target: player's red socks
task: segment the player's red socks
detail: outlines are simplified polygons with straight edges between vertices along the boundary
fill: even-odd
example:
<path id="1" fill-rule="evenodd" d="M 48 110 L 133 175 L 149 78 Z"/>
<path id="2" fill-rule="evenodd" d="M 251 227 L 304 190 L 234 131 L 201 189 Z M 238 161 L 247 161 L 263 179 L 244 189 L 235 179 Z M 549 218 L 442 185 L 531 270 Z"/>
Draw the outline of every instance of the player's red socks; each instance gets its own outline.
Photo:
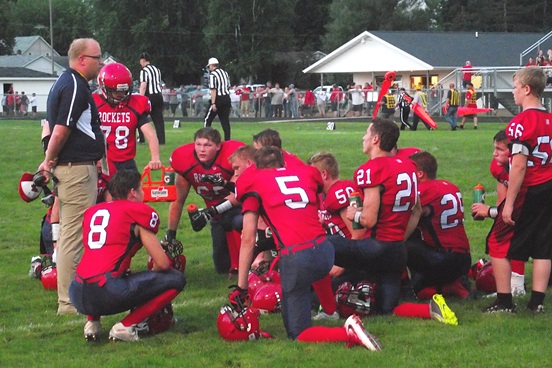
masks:
<path id="1" fill-rule="evenodd" d="M 170 303 L 179 293 L 179 291 L 175 289 L 171 289 L 166 291 L 142 305 L 138 307 L 131 311 L 129 315 L 122 319 L 121 323 L 126 327 L 128 327 L 132 325 L 136 325 L 160 310 L 166 305 Z"/>
<path id="2" fill-rule="evenodd" d="M 429 304 L 404 303 L 398 306 L 393 310 L 393 314 L 400 317 L 414 318 L 431 319 Z"/>
<path id="3" fill-rule="evenodd" d="M 468 297 L 469 296 L 469 292 L 464 286 L 461 282 L 459 278 L 453 282 L 445 285 L 444 285 L 442 289 L 442 294 L 445 296 L 456 296 L 462 299 L 464 299 Z"/>
<path id="4" fill-rule="evenodd" d="M 231 269 L 238 269 L 239 265 L 239 254 L 241 243 L 241 233 L 234 230 L 226 233 L 226 240 L 230 259 Z"/>
<path id="5" fill-rule="evenodd" d="M 524 275 L 525 269 L 525 263 L 524 261 L 516 260 L 510 260 L 511 267 L 511 271 L 516 273 L 520 275 Z"/>
<path id="6" fill-rule="evenodd" d="M 315 326 L 312 327 L 308 328 L 299 334 L 297 340 L 301 342 L 321 343 L 328 342 L 348 342 L 347 332 L 344 327 L 335 327 Z"/>
<path id="7" fill-rule="evenodd" d="M 417 295 L 418 299 L 426 299 L 428 300 L 432 298 L 435 293 L 436 295 L 437 291 L 435 287 L 426 287 L 418 292 Z"/>
<path id="8" fill-rule="evenodd" d="M 87 316 L 87 321 L 100 321 L 100 317 L 98 316 L 99 317 L 88 315 Z"/>
<path id="9" fill-rule="evenodd" d="M 336 304 L 335 297 L 332 290 L 331 283 L 331 278 L 328 273 L 327 276 L 313 283 L 312 285 L 319 299 L 320 304 L 323 310 L 327 314 L 332 315 L 336 310 Z"/>

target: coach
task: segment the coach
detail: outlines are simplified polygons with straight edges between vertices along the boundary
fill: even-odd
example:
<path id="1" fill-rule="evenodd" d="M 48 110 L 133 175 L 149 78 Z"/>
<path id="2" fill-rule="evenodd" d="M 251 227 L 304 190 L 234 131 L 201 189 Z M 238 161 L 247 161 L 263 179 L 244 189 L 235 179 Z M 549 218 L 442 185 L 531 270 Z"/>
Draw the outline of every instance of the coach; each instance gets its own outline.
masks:
<path id="1" fill-rule="evenodd" d="M 148 53 L 145 52 L 140 55 L 140 59 L 139 61 L 142 68 L 140 72 L 140 88 L 139 93 L 149 98 L 151 105 L 151 111 L 150 115 L 153 121 L 155 127 L 158 140 L 160 145 L 165 145 L 165 131 L 163 113 L 163 101 L 162 90 L 161 73 L 160 69 L 150 64 L 151 57 Z M 144 143 L 144 137 L 140 130 L 139 132 L 139 137 L 140 143 Z"/>
<path id="2" fill-rule="evenodd" d="M 51 133 L 43 161 L 38 168 L 47 176 L 52 171 L 56 195 L 59 199 L 60 207 L 60 233 L 56 251 L 57 257 L 58 289 L 58 314 L 78 314 L 70 301 L 68 291 L 75 274 L 75 268 L 83 249 L 82 238 L 82 223 L 84 211 L 95 203 L 97 190 L 97 176 L 96 161 L 100 160 L 105 152 L 104 139 L 100 126 L 98 111 L 89 89 L 88 81 L 95 79 L 103 65 L 100 45 L 93 38 L 75 39 L 70 46 L 68 53 L 70 67 L 62 73 L 49 92 L 47 103 L 47 115 Z"/>
<path id="3" fill-rule="evenodd" d="M 229 88 L 230 88 L 230 79 L 227 72 L 219 68 L 219 61 L 214 57 L 209 59 L 207 66 L 210 71 L 209 77 L 210 99 L 209 108 L 206 114 L 204 122 L 204 127 L 210 127 L 214 119 L 218 114 L 224 133 L 224 141 L 230 140 L 231 135 L 230 122 L 229 118 L 231 110 L 231 104 Z"/>

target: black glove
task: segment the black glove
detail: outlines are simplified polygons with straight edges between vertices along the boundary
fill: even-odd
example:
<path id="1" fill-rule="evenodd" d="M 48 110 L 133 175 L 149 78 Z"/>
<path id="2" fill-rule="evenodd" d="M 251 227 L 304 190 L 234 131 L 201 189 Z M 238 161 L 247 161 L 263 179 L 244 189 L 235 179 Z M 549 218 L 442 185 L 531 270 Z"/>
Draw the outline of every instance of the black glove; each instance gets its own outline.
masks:
<path id="1" fill-rule="evenodd" d="M 236 311 L 240 312 L 248 307 L 250 303 L 249 297 L 248 290 L 240 288 L 238 285 L 232 285 L 228 288 L 234 288 L 233 292 L 230 292 L 228 297 L 231 304 Z"/>
<path id="2" fill-rule="evenodd" d="M 176 230 L 169 230 L 171 229 L 167 230 L 165 235 L 163 239 L 163 242 L 170 243 L 174 240 L 176 239 Z"/>
<path id="3" fill-rule="evenodd" d="M 210 217 L 208 219 L 205 209 L 201 209 L 196 211 L 188 213 L 191 221 L 192 229 L 197 232 L 201 231 L 206 225 L 208 220 Z"/>
<path id="4" fill-rule="evenodd" d="M 212 174 L 205 174 L 200 178 L 200 182 L 203 183 L 210 183 L 215 185 L 222 186 L 224 185 L 224 179 L 220 176 Z"/>

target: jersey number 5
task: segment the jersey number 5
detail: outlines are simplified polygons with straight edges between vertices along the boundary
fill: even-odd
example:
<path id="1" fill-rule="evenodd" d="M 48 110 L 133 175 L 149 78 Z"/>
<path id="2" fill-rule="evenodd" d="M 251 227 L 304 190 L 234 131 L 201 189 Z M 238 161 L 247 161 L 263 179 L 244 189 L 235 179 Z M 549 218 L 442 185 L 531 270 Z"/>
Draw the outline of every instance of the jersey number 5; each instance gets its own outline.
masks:
<path id="1" fill-rule="evenodd" d="M 287 199 L 284 201 L 287 206 L 292 209 L 296 209 L 305 208 L 309 201 L 308 196 L 304 189 L 299 187 L 295 187 L 289 188 L 288 183 L 296 182 L 300 179 L 296 176 L 286 176 L 284 177 L 275 177 L 276 181 L 282 194 L 286 195 L 298 195 L 301 200 L 295 201 L 292 199 Z"/>

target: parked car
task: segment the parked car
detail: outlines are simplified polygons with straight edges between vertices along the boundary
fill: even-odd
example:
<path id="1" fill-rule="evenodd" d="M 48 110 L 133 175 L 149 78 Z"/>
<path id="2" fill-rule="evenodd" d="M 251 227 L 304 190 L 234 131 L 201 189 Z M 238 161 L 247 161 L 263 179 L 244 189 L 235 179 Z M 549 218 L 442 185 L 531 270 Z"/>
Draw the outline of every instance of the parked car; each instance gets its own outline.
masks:
<path id="1" fill-rule="evenodd" d="M 326 93 L 326 102 L 329 103 L 330 96 L 333 89 L 333 85 L 323 85 L 325 86 L 320 86 L 316 87 L 313 91 L 314 95 L 317 96 L 318 92 L 322 90 L 324 90 Z M 345 91 L 344 90 L 342 86 L 338 86 L 338 87 L 341 91 Z"/>

